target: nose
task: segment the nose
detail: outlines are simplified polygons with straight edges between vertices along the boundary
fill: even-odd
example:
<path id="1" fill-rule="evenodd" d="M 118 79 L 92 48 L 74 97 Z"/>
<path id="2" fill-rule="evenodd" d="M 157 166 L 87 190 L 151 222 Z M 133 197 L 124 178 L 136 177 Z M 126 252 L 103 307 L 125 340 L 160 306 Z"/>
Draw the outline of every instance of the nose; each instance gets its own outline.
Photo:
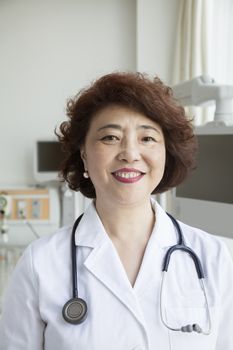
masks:
<path id="1" fill-rule="evenodd" d="M 141 155 L 140 151 L 139 146 L 136 142 L 133 142 L 128 140 L 121 145 L 121 149 L 119 150 L 118 159 L 125 162 L 130 163 L 132 163 L 141 159 Z"/>

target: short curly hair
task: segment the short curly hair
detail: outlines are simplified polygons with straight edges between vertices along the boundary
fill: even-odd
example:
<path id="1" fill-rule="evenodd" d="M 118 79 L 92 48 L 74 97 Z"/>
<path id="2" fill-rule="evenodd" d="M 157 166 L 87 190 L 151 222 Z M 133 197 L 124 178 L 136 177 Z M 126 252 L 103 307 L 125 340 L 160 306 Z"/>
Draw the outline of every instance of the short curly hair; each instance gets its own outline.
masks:
<path id="1" fill-rule="evenodd" d="M 193 131 L 191 120 L 187 119 L 184 109 L 173 96 L 172 89 L 168 87 L 157 77 L 150 79 L 147 74 L 126 72 L 116 72 L 102 76 L 96 80 L 87 88 L 82 90 L 75 96 L 67 101 L 67 112 L 68 120 L 63 122 L 56 133 L 64 151 L 65 156 L 61 166 L 60 177 L 63 181 L 67 181 L 69 188 L 76 191 L 80 191 L 84 196 L 91 198 L 96 198 L 96 192 L 91 180 L 83 177 L 84 166 L 80 153 L 80 149 L 84 144 L 85 140 L 92 118 L 94 118 L 97 112 L 111 105 L 116 105 L 123 106 L 141 113 L 153 121 L 159 124 L 164 134 L 166 151 L 166 162 L 163 176 L 157 187 L 153 190 L 152 194 L 161 193 L 180 184 L 187 176 L 190 171 L 196 167 L 196 161 L 197 141 Z"/>

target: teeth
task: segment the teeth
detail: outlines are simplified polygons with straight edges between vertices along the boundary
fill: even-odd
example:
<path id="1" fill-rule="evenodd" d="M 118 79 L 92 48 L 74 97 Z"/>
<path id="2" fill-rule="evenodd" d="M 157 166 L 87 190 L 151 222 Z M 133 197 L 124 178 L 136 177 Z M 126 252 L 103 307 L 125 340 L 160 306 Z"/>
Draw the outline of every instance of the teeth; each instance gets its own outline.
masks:
<path id="1" fill-rule="evenodd" d="M 117 172 L 115 173 L 118 177 L 127 178 L 134 178 L 142 174 L 139 172 Z"/>

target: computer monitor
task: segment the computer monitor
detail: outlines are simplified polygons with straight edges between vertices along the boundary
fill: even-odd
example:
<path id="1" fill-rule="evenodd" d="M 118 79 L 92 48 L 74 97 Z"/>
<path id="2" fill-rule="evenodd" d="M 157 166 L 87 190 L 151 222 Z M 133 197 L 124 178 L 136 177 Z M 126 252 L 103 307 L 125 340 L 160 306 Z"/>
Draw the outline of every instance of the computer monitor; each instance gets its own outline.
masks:
<path id="1" fill-rule="evenodd" d="M 39 182 L 43 182 L 58 181 L 58 174 L 62 160 L 63 160 L 64 154 L 61 148 L 61 144 L 57 141 L 49 140 L 40 140 L 35 143 L 34 160 L 34 174 L 35 180 Z"/>
<path id="2" fill-rule="evenodd" d="M 233 126 L 229 126 L 210 124 L 205 126 L 196 128 L 196 133 L 198 138 L 199 148 L 197 162 L 197 167 L 189 178 L 174 191 L 173 202 L 173 212 L 177 218 L 186 223 L 217 235 L 233 238 Z"/>

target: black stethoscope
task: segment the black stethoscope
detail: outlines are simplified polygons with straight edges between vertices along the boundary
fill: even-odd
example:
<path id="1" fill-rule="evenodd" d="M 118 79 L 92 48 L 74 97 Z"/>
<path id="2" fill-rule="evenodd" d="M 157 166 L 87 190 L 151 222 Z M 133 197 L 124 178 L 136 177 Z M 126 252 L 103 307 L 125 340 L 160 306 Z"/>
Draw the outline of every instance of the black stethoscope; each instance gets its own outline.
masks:
<path id="1" fill-rule="evenodd" d="M 160 314 L 162 322 L 167 328 L 173 331 L 190 332 L 195 331 L 193 332 L 201 333 L 205 335 L 209 335 L 211 331 L 211 322 L 209 306 L 204 284 L 204 275 L 202 266 L 201 262 L 199 258 L 193 250 L 185 244 L 182 231 L 179 224 L 175 218 L 171 215 L 167 213 L 174 225 L 178 234 L 178 243 L 169 248 L 164 258 L 162 269 L 162 279 L 160 293 Z M 195 323 L 182 326 L 178 328 L 174 328 L 170 326 L 166 323 L 164 319 L 163 304 L 163 289 L 165 277 L 167 271 L 169 266 L 171 255 L 176 251 L 181 251 L 189 254 L 192 259 L 194 263 L 198 278 L 200 282 L 201 288 L 203 292 L 205 300 L 208 319 L 208 330 L 204 332 L 199 325 Z M 75 233 L 78 225 L 83 215 L 82 213 L 77 219 L 74 224 L 72 229 L 71 246 L 72 270 L 73 297 L 64 304 L 62 312 L 64 318 L 67 322 L 75 325 L 84 322 L 87 316 L 87 312 L 88 310 L 86 302 L 78 296 L 77 266 L 76 254 Z"/>

